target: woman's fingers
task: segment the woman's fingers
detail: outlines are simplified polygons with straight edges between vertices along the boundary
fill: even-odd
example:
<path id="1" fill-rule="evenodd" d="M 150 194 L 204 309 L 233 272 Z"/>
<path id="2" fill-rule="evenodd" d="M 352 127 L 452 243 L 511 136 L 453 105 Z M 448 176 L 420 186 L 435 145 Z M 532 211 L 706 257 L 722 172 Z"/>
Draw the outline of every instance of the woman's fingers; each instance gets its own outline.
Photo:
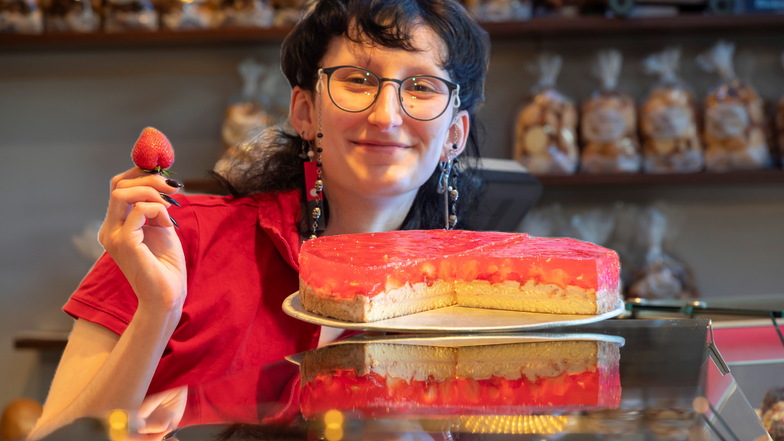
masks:
<path id="1" fill-rule="evenodd" d="M 143 212 L 149 212 L 149 216 L 144 219 L 135 218 L 133 230 L 140 228 L 139 223 L 145 224 L 148 218 L 152 220 L 152 225 L 165 226 L 174 225 L 166 210 L 172 204 L 153 188 L 149 187 L 134 187 L 130 188 L 119 188 L 114 190 L 110 199 L 106 217 L 99 233 L 99 240 L 106 248 L 106 241 L 117 231 L 122 229 L 131 213 L 137 205 L 145 206 L 150 205 L 158 209 L 145 208 Z M 161 219 L 161 214 L 165 214 L 165 220 Z"/>
<path id="2" fill-rule="evenodd" d="M 109 206 L 107 212 L 107 220 L 123 221 L 134 204 L 141 203 L 157 203 L 166 207 L 172 205 L 171 201 L 166 200 L 162 194 L 151 187 L 142 186 L 142 187 L 119 188 L 114 190 L 110 198 Z"/>
<path id="3" fill-rule="evenodd" d="M 171 227 L 175 225 L 169 215 L 165 205 L 159 202 L 137 202 L 131 205 L 125 205 L 122 215 L 108 216 L 99 234 L 99 241 L 107 251 L 115 250 L 123 243 L 137 245 L 144 242 L 145 234 L 142 229 L 146 226 L 161 227 Z M 116 206 L 109 210 L 119 210 Z"/>
<path id="4" fill-rule="evenodd" d="M 139 185 L 145 185 L 154 186 L 162 192 L 169 193 L 175 192 L 183 186 L 181 182 L 166 177 L 160 174 L 145 172 L 138 168 L 134 167 L 119 174 L 113 177 L 110 182 L 110 191 L 122 186 Z M 130 184 L 126 181 L 133 181 Z"/>
<path id="5" fill-rule="evenodd" d="M 164 227 L 172 227 L 174 225 L 169 216 L 165 206 L 159 203 L 151 202 L 137 202 L 131 208 L 123 224 L 122 229 L 129 233 L 141 229 L 144 225 Z"/>

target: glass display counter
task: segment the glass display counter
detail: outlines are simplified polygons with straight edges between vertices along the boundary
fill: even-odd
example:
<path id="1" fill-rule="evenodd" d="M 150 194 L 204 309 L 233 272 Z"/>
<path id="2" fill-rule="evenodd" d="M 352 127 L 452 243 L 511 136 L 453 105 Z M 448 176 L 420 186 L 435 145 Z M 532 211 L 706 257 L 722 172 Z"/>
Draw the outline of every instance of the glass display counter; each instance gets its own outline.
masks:
<path id="1" fill-rule="evenodd" d="M 426 441 L 473 440 L 720 440 L 753 441 L 770 439 L 757 416 L 713 344 L 710 319 L 612 319 L 597 323 L 552 329 L 545 333 L 467 334 L 463 335 L 361 334 L 306 353 L 295 354 L 279 362 L 189 387 L 182 427 L 166 436 L 180 441 L 213 440 L 409 440 Z M 81 439 L 133 439 L 121 425 L 108 432 L 105 424 L 81 420 L 51 435 L 47 440 L 72 439 L 77 432 Z"/>

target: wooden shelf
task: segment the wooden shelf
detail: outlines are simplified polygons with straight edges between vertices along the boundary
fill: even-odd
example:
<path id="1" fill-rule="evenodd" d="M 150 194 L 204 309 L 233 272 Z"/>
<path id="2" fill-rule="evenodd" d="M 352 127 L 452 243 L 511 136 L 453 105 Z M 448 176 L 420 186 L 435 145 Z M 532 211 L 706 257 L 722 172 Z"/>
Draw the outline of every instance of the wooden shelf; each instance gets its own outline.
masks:
<path id="1" fill-rule="evenodd" d="M 538 176 L 544 187 L 625 186 L 684 186 L 707 185 L 713 186 L 722 185 L 767 184 L 784 184 L 784 170 L 776 169 L 763 169 L 765 170 L 739 171 L 716 173 L 706 172 L 671 174 L 645 174 L 641 173 L 625 174 L 610 174 L 598 175 L 578 174 L 566 176 Z"/>
<path id="2" fill-rule="evenodd" d="M 212 179 L 193 179 L 187 180 L 183 180 L 183 191 L 189 193 L 199 193 L 224 195 L 229 193 L 216 181 Z"/>
<path id="3" fill-rule="evenodd" d="M 67 343 L 69 333 L 66 331 L 37 331 L 35 332 L 27 332 L 17 334 L 14 339 L 14 349 L 20 349 L 49 350 L 63 350 Z"/>
<path id="4" fill-rule="evenodd" d="M 483 25 L 493 39 L 529 36 L 571 36 L 578 34 L 582 36 L 621 33 L 672 33 L 718 31 L 731 30 L 735 32 L 784 32 L 784 14 L 763 14 L 717 15 L 695 14 L 685 14 L 669 17 L 637 18 L 606 18 L 602 16 L 562 17 L 548 17 L 536 18 L 526 21 L 504 22 L 487 22 Z M 145 32 L 141 31 L 110 33 L 101 32 L 89 33 L 46 33 L 38 35 L 0 34 L 0 50 L 107 48 L 115 49 L 139 47 L 149 48 L 182 45 L 217 45 L 235 43 L 280 42 L 289 31 L 289 27 L 274 28 L 231 28 L 175 31 L 167 30 Z"/>
<path id="5" fill-rule="evenodd" d="M 775 185 L 784 184 L 784 170 L 778 169 L 764 169 L 762 170 L 725 172 L 721 173 L 701 172 L 691 173 L 655 174 L 632 173 L 628 174 L 607 174 L 599 175 L 579 174 L 563 176 L 536 176 L 544 187 L 590 187 L 613 186 L 691 186 L 706 185 L 710 186 L 768 184 Z M 197 193 L 218 194 L 226 194 L 225 190 L 215 181 L 207 179 L 184 180 L 185 191 Z"/>
<path id="6" fill-rule="evenodd" d="M 682 14 L 677 16 L 665 17 L 635 18 L 606 18 L 601 16 L 563 17 L 546 17 L 533 19 L 529 21 L 515 22 L 483 23 L 483 26 L 494 39 L 519 37 L 520 36 L 573 36 L 577 33 L 581 36 L 615 34 L 619 33 L 628 34 L 633 33 L 650 35 L 653 31 L 657 34 L 674 33 L 682 36 L 684 32 L 688 33 L 721 31 L 730 30 L 734 32 L 766 32 L 771 31 L 784 32 L 784 14 L 748 14 L 726 15 Z"/>
<path id="7" fill-rule="evenodd" d="M 105 48 L 116 49 L 140 47 L 147 49 L 151 48 L 177 46 L 214 45 L 245 43 L 272 42 L 279 43 L 288 33 L 291 28 L 232 28 L 172 31 L 168 30 L 152 31 L 136 31 L 109 33 L 105 32 L 83 33 L 46 33 L 38 35 L 6 34 L 0 34 L 0 50 L 67 49 L 86 49 Z"/>

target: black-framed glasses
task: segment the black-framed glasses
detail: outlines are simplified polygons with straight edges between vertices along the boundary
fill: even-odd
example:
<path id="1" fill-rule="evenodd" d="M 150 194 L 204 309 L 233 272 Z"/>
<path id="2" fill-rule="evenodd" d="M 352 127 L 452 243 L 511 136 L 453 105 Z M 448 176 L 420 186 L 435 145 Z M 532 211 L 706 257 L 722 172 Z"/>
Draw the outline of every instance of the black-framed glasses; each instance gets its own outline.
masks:
<path id="1" fill-rule="evenodd" d="M 460 107 L 459 91 L 459 85 L 439 77 L 430 75 L 418 75 L 405 78 L 401 80 L 392 78 L 383 78 L 368 70 L 360 67 L 345 65 L 318 69 L 319 78 L 322 74 L 327 74 L 327 89 L 332 102 L 339 108 L 345 111 L 355 113 L 365 111 L 375 103 L 380 93 L 383 83 L 389 81 L 397 84 L 399 102 L 404 113 L 416 120 L 425 121 L 433 120 L 441 116 L 452 102 L 456 109 Z"/>

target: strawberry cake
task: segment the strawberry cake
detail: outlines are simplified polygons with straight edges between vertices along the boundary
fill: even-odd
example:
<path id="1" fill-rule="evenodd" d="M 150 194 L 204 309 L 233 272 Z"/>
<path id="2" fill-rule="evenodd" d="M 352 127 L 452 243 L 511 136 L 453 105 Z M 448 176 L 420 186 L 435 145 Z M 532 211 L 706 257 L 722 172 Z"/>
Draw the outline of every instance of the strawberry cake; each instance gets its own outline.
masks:
<path id="1" fill-rule="evenodd" d="M 619 370 L 620 352 L 617 343 L 589 340 L 555 340 L 547 341 L 465 346 L 433 346 L 399 343 L 347 343 L 333 345 L 305 353 L 300 365 L 301 381 L 301 411 L 305 418 L 312 418 L 332 409 L 342 410 L 359 417 L 376 417 L 399 414 L 412 415 L 509 415 L 536 413 L 544 408 L 550 411 L 566 412 L 602 408 L 616 408 L 620 405 L 621 389 Z"/>
<path id="2" fill-rule="evenodd" d="M 617 252 L 590 243 L 568 238 L 540 238 L 521 233 L 483 232 L 455 230 L 411 230 L 321 237 L 304 242 L 300 254 L 300 294 L 303 308 L 312 313 L 351 322 L 371 322 L 454 305 L 468 307 L 544 313 L 597 315 L 614 310 L 620 300 L 619 287 L 620 267 Z"/>

